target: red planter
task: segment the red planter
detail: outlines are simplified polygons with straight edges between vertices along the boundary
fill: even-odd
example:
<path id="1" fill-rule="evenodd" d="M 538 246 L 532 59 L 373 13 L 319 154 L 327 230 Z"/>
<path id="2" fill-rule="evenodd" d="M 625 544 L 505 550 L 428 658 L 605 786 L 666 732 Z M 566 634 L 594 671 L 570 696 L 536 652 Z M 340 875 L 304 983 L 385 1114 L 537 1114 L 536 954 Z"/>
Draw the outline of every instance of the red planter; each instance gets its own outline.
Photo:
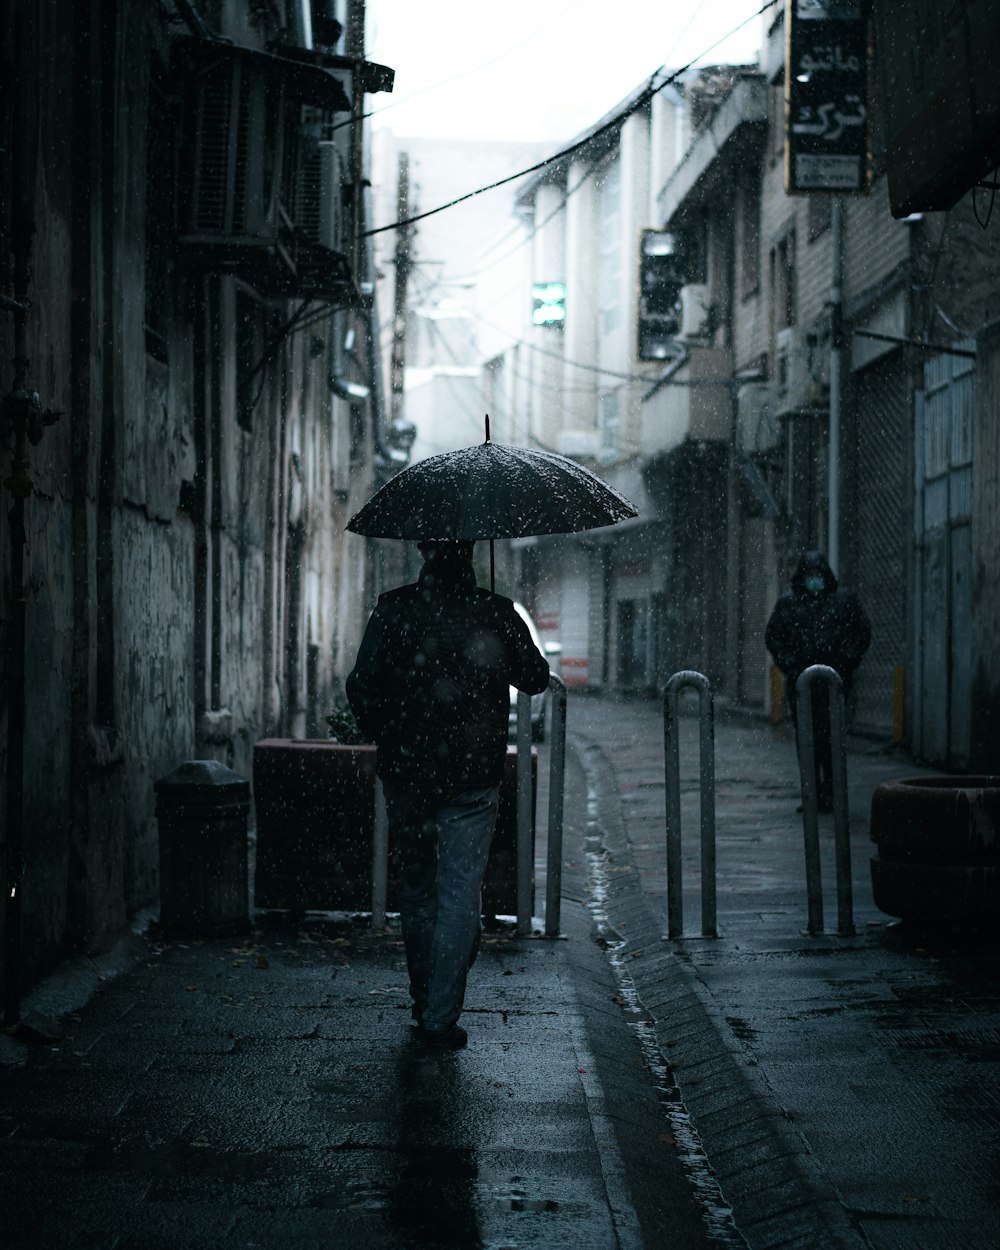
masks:
<path id="1" fill-rule="evenodd" d="M 1000 776 L 931 776 L 899 779 L 880 784 L 872 795 L 870 836 L 878 849 L 871 862 L 874 901 L 880 910 L 894 916 L 925 921 L 976 925 L 997 924 L 1000 919 Z"/>
<path id="2" fill-rule="evenodd" d="M 254 904 L 263 909 L 369 911 L 371 906 L 375 778 L 375 746 L 344 746 L 330 740 L 263 739 L 254 746 L 253 783 L 257 822 L 257 841 Z M 516 750 L 508 748 L 499 813 L 484 884 L 483 908 L 486 915 L 516 913 Z M 390 854 L 388 910 L 397 910 L 394 855 Z M 532 751 L 533 803 L 537 761 Z"/>

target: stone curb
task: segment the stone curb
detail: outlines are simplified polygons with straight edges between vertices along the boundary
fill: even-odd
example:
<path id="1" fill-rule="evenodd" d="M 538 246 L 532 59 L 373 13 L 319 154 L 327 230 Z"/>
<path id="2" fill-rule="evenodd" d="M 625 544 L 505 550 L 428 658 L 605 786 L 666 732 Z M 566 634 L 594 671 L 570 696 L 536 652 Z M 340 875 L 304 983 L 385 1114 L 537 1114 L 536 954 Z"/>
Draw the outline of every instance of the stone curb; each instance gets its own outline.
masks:
<path id="1" fill-rule="evenodd" d="M 614 770 L 599 746 L 577 734 L 567 739 L 582 767 L 594 805 L 598 836 L 609 861 L 605 908 L 610 923 L 622 942 L 615 955 L 625 961 L 643 1007 L 650 1015 L 656 1040 L 738 1226 L 752 1250 L 863 1250 L 869 1243 L 855 1228 L 804 1137 L 793 1128 L 761 1068 L 740 1047 L 709 993 L 680 946 L 668 944 L 643 894 L 640 876 L 633 863 Z"/>

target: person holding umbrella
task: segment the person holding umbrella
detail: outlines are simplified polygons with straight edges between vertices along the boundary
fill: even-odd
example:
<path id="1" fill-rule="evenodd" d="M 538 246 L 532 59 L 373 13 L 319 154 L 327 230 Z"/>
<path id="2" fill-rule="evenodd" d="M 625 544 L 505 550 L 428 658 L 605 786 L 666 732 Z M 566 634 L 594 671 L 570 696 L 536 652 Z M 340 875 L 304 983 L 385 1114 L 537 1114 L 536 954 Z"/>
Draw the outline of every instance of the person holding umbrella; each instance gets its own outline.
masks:
<path id="1" fill-rule="evenodd" d="M 494 539 L 580 532 L 637 516 L 636 509 L 624 496 L 581 465 L 556 453 L 491 442 L 488 415 L 484 443 L 434 455 L 408 466 L 385 483 L 349 521 L 346 529 L 365 536 L 416 541 L 426 561 L 416 584 L 380 596 L 345 689 L 362 731 L 375 742 L 390 826 L 401 858 L 400 908 L 415 1018 L 420 1035 L 433 1045 L 463 1046 L 468 1038 L 457 1022 L 463 1006 L 467 971 L 475 955 L 480 929 L 481 886 L 496 817 L 507 737 L 510 685 L 530 695 L 543 692 L 548 686 L 548 666 L 510 600 L 494 594 Z M 490 590 L 478 588 L 472 565 L 473 543 L 490 540 Z"/>
<path id="2" fill-rule="evenodd" d="M 377 744 L 376 770 L 383 784 L 389 825 L 400 859 L 400 915 L 417 1031 L 429 1045 L 455 1048 L 466 1045 L 467 1033 L 457 1023 L 464 1004 L 467 975 L 479 944 L 482 882 L 496 820 L 508 733 L 509 685 L 533 695 L 548 688 L 549 669 L 510 600 L 478 586 L 472 563 L 472 541 L 426 540 L 418 544 L 425 561 L 417 582 L 381 595 L 367 627 L 345 691 L 362 732 Z"/>

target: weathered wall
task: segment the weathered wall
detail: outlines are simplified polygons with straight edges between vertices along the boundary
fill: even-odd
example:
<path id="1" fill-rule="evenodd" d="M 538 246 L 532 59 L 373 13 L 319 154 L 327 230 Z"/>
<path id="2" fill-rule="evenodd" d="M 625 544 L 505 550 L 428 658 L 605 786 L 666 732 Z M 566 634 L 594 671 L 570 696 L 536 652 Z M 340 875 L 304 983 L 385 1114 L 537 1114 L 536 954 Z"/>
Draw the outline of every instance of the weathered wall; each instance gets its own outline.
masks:
<path id="1" fill-rule="evenodd" d="M 973 659 L 970 769 L 995 775 L 1000 769 L 998 750 L 1000 739 L 1000 584 L 996 555 L 1000 547 L 1000 323 L 994 322 L 977 337 L 976 405 L 974 442 L 972 547 L 973 553 L 972 614 Z"/>
<path id="2" fill-rule="evenodd" d="M 187 758 L 213 756 L 250 777 L 254 742 L 264 734 L 325 733 L 322 718 L 353 659 L 369 609 L 372 584 L 366 542 L 343 534 L 343 524 L 373 488 L 375 444 L 371 408 L 363 401 L 353 412 L 329 390 L 330 319 L 287 335 L 262 362 L 260 397 L 249 419 L 241 408 L 236 371 L 245 328 L 237 318 L 235 279 L 194 272 L 182 263 L 173 232 L 173 205 L 151 200 L 151 187 L 173 197 L 176 124 L 177 83 L 167 71 L 173 26 L 140 0 L 92 1 L 67 13 L 55 2 L 27 6 L 35 26 L 28 44 L 17 48 L 18 83 L 39 84 L 28 350 L 31 386 L 66 412 L 29 454 L 35 491 L 26 506 L 28 535 L 25 769 L 24 984 L 71 950 L 106 947 L 134 912 L 157 902 L 158 852 L 154 783 Z M 0 535 L 0 660 L 10 662 L 10 540 L 6 492 Z M 7 764 L 6 682 L 0 700 L 0 764 Z M 283 326 L 300 301 L 271 301 L 272 320 Z M 0 320 L 0 359 L 13 357 L 10 320 Z M 0 197 L 0 242 L 10 243 L 9 196 Z M 8 143 L 0 160 L 5 189 L 12 180 Z M 147 155 L 147 129 L 151 116 L 160 136 Z M 260 40 L 261 23 L 231 33 Z M 5 473 L 10 462 L 7 431 L 0 431 Z"/>

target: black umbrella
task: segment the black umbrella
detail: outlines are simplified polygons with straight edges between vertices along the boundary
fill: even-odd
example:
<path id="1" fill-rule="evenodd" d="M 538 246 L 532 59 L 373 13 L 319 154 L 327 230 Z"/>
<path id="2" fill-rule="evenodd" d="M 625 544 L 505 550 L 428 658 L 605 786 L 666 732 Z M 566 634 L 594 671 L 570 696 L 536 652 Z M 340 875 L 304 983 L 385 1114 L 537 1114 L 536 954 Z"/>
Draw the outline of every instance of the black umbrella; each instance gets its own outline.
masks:
<path id="1" fill-rule="evenodd" d="M 493 443 L 489 437 L 489 418 L 485 443 L 436 455 L 410 465 L 381 488 L 348 522 L 347 529 L 367 536 L 417 540 L 476 540 L 577 532 L 609 525 L 638 514 L 626 498 L 579 463 L 555 453 Z M 491 542 L 491 587 L 493 579 L 493 562 Z"/>

